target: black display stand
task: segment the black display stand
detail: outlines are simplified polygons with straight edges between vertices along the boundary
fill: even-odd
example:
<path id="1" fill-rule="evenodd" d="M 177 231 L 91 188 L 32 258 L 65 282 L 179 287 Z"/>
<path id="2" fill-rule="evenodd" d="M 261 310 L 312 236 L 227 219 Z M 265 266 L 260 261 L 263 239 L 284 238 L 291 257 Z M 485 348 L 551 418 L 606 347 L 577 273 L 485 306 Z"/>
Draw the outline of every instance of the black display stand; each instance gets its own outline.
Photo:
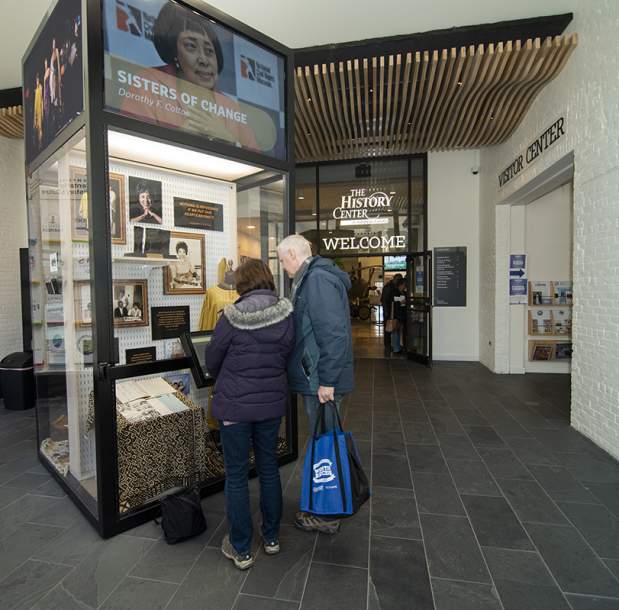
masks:
<path id="1" fill-rule="evenodd" d="M 96 501 L 81 488 L 72 485 L 39 453 L 41 461 L 103 537 L 110 537 L 153 519 L 159 512 L 159 504 L 155 500 L 132 512 L 119 512 L 119 478 L 117 448 L 117 416 L 115 406 L 115 381 L 142 375 L 149 375 L 190 368 L 190 358 L 182 358 L 119 366 L 114 334 L 112 260 L 109 203 L 107 135 L 109 129 L 253 165 L 268 171 L 286 173 L 284 231 L 286 235 L 294 230 L 294 171 L 293 144 L 294 122 L 293 58 L 291 50 L 214 8 L 196 0 L 184 0 L 179 3 L 238 33 L 283 58 L 285 62 L 286 159 L 282 160 L 199 135 L 148 123 L 106 110 L 104 104 L 104 42 L 102 0 L 82 0 L 81 11 L 84 110 L 61 130 L 26 167 L 26 176 L 30 175 L 82 129 L 85 133 L 88 198 L 91 300 L 93 305 L 92 322 L 94 396 L 95 410 L 94 424 L 96 447 Z M 292 397 L 286 420 L 288 453 L 280 459 L 282 464 L 294 461 L 298 454 L 296 402 Z M 202 486 L 201 493 L 207 495 L 223 489 L 224 479 Z M 26 59 L 46 26 L 44 20 L 25 54 Z M 38 387 L 50 386 L 52 379 L 37 379 Z M 37 405 L 37 418 L 44 401 L 39 397 Z"/>

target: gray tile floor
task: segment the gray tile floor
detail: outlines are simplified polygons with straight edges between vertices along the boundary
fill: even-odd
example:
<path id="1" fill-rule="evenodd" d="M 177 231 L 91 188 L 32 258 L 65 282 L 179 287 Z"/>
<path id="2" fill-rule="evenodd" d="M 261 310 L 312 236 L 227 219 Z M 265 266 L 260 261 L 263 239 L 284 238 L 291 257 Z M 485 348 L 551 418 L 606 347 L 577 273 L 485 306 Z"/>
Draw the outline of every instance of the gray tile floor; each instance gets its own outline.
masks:
<path id="1" fill-rule="evenodd" d="M 245 574 L 234 569 L 218 550 L 225 528 L 222 494 L 204 500 L 209 527 L 202 537 L 176 546 L 165 545 L 156 526 L 151 523 L 103 542 L 36 461 L 33 412 L 10 412 L 0 407 L 0 609 L 139 609 L 146 608 L 238 610 L 357 609 L 521 610 L 561 608 L 579 610 L 619 608 L 619 464 L 568 426 L 569 378 L 562 376 L 494 376 L 478 364 L 441 364 L 430 370 L 402 360 L 361 360 L 357 366 L 358 387 L 345 406 L 345 426 L 354 433 L 373 486 L 373 499 L 333 537 L 303 533 L 292 527 L 300 480 L 298 465 L 284 467 L 285 511 L 281 534 L 282 553 L 272 558 L 259 554 L 255 567 Z M 251 483 L 252 496 L 257 509 L 256 483 Z M 304 417 L 301 413 L 301 436 L 305 435 Z"/>

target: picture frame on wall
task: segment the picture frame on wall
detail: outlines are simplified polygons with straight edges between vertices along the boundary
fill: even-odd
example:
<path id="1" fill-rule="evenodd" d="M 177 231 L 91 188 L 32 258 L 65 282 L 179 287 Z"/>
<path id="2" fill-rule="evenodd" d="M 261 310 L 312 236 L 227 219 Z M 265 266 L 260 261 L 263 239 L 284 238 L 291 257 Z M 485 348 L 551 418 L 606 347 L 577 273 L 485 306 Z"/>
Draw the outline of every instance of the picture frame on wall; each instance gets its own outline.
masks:
<path id="1" fill-rule="evenodd" d="M 146 279 L 141 279 L 137 280 L 131 279 L 120 279 L 113 282 L 113 315 L 115 327 L 137 327 L 149 325 L 148 288 L 148 283 Z"/>
<path id="2" fill-rule="evenodd" d="M 70 166 L 71 217 L 72 227 L 72 241 L 88 241 L 88 207 L 87 176 L 85 168 Z M 113 244 L 126 244 L 125 180 L 125 175 L 109 172 L 109 199 L 111 240 Z"/>
<path id="3" fill-rule="evenodd" d="M 203 234 L 171 231 L 170 235 L 169 252 L 170 257 L 174 257 L 167 266 L 163 268 L 163 292 L 167 295 L 190 294 L 204 294 L 206 290 L 205 277 L 205 239 Z"/>
<path id="4" fill-rule="evenodd" d="M 92 313 L 91 288 L 89 280 L 79 280 L 73 282 L 74 290 L 74 309 L 75 323 L 78 328 L 87 327 L 92 324 Z"/>
<path id="5" fill-rule="evenodd" d="M 163 213 L 162 208 L 162 185 L 161 181 L 154 180 L 133 176 L 129 176 L 130 221 L 149 224 L 161 225 Z"/>

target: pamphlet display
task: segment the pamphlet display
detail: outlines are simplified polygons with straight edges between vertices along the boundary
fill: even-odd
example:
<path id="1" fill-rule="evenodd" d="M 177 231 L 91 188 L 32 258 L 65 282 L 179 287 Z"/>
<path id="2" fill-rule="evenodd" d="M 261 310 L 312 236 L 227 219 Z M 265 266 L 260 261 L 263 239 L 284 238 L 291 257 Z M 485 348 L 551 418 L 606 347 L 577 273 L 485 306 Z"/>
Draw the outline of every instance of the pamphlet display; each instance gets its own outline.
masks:
<path id="1" fill-rule="evenodd" d="M 572 281 L 563 281 L 538 280 L 529 282 L 528 335 L 528 361 L 571 361 L 572 349 L 571 337 L 572 325 Z M 541 335 L 545 339 L 538 339 Z"/>

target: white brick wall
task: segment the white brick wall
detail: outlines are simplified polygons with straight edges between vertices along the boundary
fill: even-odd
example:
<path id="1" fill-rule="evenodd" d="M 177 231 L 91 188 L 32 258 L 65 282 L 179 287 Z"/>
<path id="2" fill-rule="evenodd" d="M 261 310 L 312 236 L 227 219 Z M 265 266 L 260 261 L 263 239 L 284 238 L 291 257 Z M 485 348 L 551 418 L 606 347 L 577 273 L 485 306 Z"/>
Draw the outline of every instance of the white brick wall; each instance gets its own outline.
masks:
<path id="1" fill-rule="evenodd" d="M 574 181 L 574 315 L 572 383 L 572 425 L 619 459 L 619 54 L 617 50 L 617 32 L 619 28 L 619 3 L 614 0 L 579 0 L 569 30 L 579 34 L 579 45 L 560 76 L 542 92 L 515 133 L 506 143 L 481 151 L 482 178 L 480 207 L 482 232 L 481 273 L 480 359 L 495 372 L 506 372 L 508 352 L 507 256 L 509 252 L 509 225 L 503 208 L 497 204 L 573 150 L 575 162 Z M 553 145 L 533 166 L 524 171 L 499 193 L 497 175 L 525 147 L 560 116 L 566 118 L 566 136 Z"/>
<path id="2" fill-rule="evenodd" d="M 0 136 L 0 262 L 0 335 L 0 358 L 11 352 L 22 350 L 20 279 L 19 274 L 19 247 L 27 247 L 27 230 L 23 140 L 8 139 Z"/>

